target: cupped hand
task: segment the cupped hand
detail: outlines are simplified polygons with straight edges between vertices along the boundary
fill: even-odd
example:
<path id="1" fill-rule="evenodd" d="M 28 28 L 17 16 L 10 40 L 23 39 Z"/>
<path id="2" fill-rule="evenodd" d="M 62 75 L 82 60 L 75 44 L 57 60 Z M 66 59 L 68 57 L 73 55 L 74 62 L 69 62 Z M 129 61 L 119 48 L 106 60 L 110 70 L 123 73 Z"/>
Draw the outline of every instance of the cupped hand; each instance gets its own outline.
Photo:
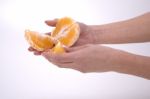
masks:
<path id="1" fill-rule="evenodd" d="M 43 52 L 42 55 L 50 62 L 58 66 L 59 67 L 65 68 L 69 68 L 77 70 L 81 72 L 101 72 L 112 71 L 116 68 L 117 64 L 118 61 L 116 52 L 119 52 L 119 50 L 113 49 L 108 47 L 97 45 L 89 45 L 90 44 L 86 45 L 80 46 L 69 48 L 66 50 L 69 52 L 62 54 L 55 54 L 50 51 L 51 50 Z"/>

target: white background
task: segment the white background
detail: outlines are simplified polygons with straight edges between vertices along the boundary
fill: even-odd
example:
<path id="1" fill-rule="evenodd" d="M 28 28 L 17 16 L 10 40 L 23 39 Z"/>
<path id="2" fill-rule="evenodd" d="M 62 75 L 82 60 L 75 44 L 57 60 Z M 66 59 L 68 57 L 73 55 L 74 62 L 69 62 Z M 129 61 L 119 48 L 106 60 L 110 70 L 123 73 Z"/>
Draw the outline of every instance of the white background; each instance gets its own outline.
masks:
<path id="1" fill-rule="evenodd" d="M 102 24 L 124 20 L 140 15 L 146 12 L 150 11 L 150 0 L 0 0 L 0 99 L 150 99 L 150 80 L 148 80 L 130 75 L 120 74 L 114 72 L 102 73 L 97 73 L 83 74 L 75 70 L 63 69 L 58 68 L 50 63 L 41 56 L 35 56 L 31 53 L 27 51 L 28 44 L 24 38 L 24 29 L 30 29 L 35 30 L 41 32 L 48 32 L 52 29 L 44 24 L 44 20 L 62 17 L 65 16 L 69 16 L 78 21 L 83 22 L 87 24 Z M 141 55 L 150 56 L 150 43 L 143 43 L 139 44 L 109 45 L 109 46 L 120 49 L 137 54 Z"/>

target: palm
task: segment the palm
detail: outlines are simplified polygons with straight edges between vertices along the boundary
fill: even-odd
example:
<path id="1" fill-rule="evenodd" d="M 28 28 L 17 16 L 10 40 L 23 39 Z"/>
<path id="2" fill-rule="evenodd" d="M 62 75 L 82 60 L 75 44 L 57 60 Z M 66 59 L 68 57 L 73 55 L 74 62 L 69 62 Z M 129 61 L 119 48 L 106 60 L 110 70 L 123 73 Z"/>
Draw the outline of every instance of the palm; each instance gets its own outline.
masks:
<path id="1" fill-rule="evenodd" d="M 80 27 L 80 36 L 78 40 L 77 41 L 74 46 L 80 46 L 86 44 L 92 43 L 92 35 L 88 26 L 82 23 L 79 23 Z"/>
<path id="2" fill-rule="evenodd" d="M 73 45 L 76 46 L 92 43 L 93 42 L 92 39 L 92 33 L 91 35 L 90 30 L 88 26 L 82 23 L 79 23 L 78 21 L 78 23 L 80 27 L 80 36 L 76 43 Z M 57 22 L 57 19 L 53 20 L 46 21 L 46 24 L 49 26 L 55 27 Z"/>

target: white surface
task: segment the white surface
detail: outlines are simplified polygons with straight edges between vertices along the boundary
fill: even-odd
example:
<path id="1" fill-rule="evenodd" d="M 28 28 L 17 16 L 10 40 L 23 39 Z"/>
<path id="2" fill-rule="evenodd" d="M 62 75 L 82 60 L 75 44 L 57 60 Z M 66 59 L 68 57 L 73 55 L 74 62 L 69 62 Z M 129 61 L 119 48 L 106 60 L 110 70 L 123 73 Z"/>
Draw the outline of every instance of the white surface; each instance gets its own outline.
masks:
<path id="1" fill-rule="evenodd" d="M 150 11 L 150 0 L 1 0 L 0 3 L 0 52 L 1 50 L 0 59 L 0 99 L 150 99 L 150 80 L 143 79 L 138 77 L 115 73 L 111 72 L 107 73 L 100 73 L 82 74 L 76 71 L 72 70 L 64 69 L 60 69 L 50 63 L 40 56 L 35 56 L 27 51 L 28 45 L 24 38 L 24 30 L 27 28 L 35 30 L 42 32 L 47 32 L 52 30 L 44 24 L 44 20 L 56 18 L 56 17 L 69 16 L 79 21 L 89 24 L 101 24 L 113 22 L 130 18 L 144 13 Z M 108 45 L 116 48 L 125 50 L 133 53 L 150 56 L 150 43 L 144 43 L 146 44 L 114 45 Z"/>

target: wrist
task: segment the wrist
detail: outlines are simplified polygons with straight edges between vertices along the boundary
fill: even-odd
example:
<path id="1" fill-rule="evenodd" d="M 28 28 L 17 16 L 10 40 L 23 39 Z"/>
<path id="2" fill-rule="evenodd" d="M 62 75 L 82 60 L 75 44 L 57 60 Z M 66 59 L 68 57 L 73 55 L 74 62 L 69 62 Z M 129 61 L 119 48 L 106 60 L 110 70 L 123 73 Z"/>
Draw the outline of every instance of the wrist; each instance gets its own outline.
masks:
<path id="1" fill-rule="evenodd" d="M 88 28 L 89 26 L 88 31 L 90 32 L 92 39 L 92 43 L 95 44 L 102 44 L 102 34 L 103 32 L 101 26 L 97 25 L 89 25 Z"/>
<path id="2" fill-rule="evenodd" d="M 112 43 L 112 38 L 116 35 L 114 35 L 112 30 L 113 30 L 111 25 L 105 24 L 107 25 L 91 25 L 90 28 L 91 34 L 92 32 L 93 42 L 95 44 L 107 44 Z"/>
<path id="3" fill-rule="evenodd" d="M 124 56 L 125 53 L 123 51 L 115 49 L 116 50 L 112 50 L 111 49 L 110 54 L 108 58 L 108 66 L 110 67 L 110 71 L 121 72 L 123 72 L 125 66 L 124 65 L 126 64 L 127 60 L 124 59 L 125 54 Z"/>
<path id="4" fill-rule="evenodd" d="M 150 65 L 150 59 L 149 57 L 137 55 L 121 51 L 118 55 L 115 56 L 119 57 L 115 59 L 117 60 L 115 65 L 115 69 L 114 71 L 121 73 L 133 75 L 146 78 L 150 79 L 150 71 L 149 73 L 150 69 L 149 67 Z"/>

